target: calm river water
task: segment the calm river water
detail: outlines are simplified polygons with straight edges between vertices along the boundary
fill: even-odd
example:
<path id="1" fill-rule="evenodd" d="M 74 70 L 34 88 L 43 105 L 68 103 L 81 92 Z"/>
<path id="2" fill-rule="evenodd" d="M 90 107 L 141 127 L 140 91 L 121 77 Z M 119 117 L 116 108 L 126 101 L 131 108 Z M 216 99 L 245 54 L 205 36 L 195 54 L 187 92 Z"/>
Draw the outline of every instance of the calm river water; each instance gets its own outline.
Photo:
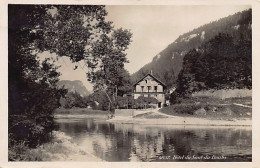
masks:
<path id="1" fill-rule="evenodd" d="M 125 124 L 119 124 L 109 123 L 101 119 L 97 119 L 93 118 L 89 119 L 65 119 L 56 119 L 57 129 L 72 137 L 72 141 L 90 153 L 103 160 L 108 161 L 155 161 L 159 162 L 164 161 L 233 161 L 251 161 L 252 155 L 252 134 L 251 127 L 203 127 L 195 126 L 191 127 L 168 125 L 147 125 Z"/>

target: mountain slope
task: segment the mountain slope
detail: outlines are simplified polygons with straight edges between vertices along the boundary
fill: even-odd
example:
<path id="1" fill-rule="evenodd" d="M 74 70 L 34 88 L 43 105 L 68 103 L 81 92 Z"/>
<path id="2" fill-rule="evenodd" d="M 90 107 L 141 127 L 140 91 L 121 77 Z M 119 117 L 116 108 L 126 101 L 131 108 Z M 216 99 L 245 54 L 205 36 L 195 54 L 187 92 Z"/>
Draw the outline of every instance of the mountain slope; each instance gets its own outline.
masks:
<path id="1" fill-rule="evenodd" d="M 154 75 L 160 79 L 170 88 L 175 86 L 178 75 L 182 68 L 183 64 L 183 59 L 186 54 L 192 49 L 198 49 L 201 44 L 206 42 L 210 40 L 216 36 L 220 33 L 228 34 L 234 38 L 234 41 L 239 41 L 241 37 L 248 39 L 252 38 L 251 32 L 252 33 L 251 27 L 252 21 L 252 10 L 250 9 L 245 11 L 236 13 L 236 14 L 226 17 L 210 23 L 202 26 L 180 36 L 172 43 L 166 48 L 153 58 L 152 62 L 147 64 L 131 76 L 133 81 L 136 81 L 144 75 L 152 70 Z"/>
<path id="2" fill-rule="evenodd" d="M 68 89 L 68 92 L 72 92 L 76 93 L 75 92 L 79 93 L 82 97 L 84 96 L 88 96 L 90 93 L 83 84 L 82 81 L 77 80 L 73 81 L 67 80 L 62 80 L 57 83 L 58 87 L 60 87 L 64 86 L 65 89 Z"/>

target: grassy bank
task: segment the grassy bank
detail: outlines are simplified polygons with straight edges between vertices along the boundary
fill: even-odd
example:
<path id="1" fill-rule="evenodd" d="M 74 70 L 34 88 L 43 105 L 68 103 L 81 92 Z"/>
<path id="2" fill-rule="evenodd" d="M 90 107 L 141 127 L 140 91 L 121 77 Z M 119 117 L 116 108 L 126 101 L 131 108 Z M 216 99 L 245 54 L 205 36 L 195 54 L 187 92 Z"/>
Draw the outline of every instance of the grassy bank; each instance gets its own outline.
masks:
<path id="1" fill-rule="evenodd" d="M 251 97 L 252 97 L 252 90 L 248 89 L 222 89 L 218 90 L 204 90 L 196 92 L 192 94 L 192 97 L 212 97 L 220 99 L 236 98 Z"/>
<path id="2" fill-rule="evenodd" d="M 58 161 L 73 160 L 96 161 L 100 161 L 100 160 L 87 152 L 82 150 L 78 145 L 72 142 L 70 137 L 61 132 L 57 131 L 53 131 L 51 140 L 47 143 L 40 145 L 35 148 L 28 147 L 25 142 L 18 143 L 8 148 L 9 161 Z M 54 111 L 55 118 L 79 118 L 92 117 L 90 116 L 96 117 L 100 117 L 106 119 L 109 113 L 107 111 L 95 110 L 84 108 L 75 108 L 69 109 L 59 108 Z"/>
<path id="3" fill-rule="evenodd" d="M 189 99 L 184 100 L 179 104 L 175 104 L 161 109 L 160 111 L 166 114 L 177 116 L 187 116 L 194 117 L 218 119 L 233 119 L 235 118 L 240 119 L 244 118 L 247 119 L 251 119 L 252 115 L 252 98 L 250 97 L 241 97 L 221 99 L 219 98 L 208 96 L 195 96 L 197 97 L 192 97 Z"/>
<path id="4" fill-rule="evenodd" d="M 155 119 L 168 118 L 168 117 L 158 114 L 157 114 L 153 112 L 146 112 L 148 113 L 140 114 L 139 114 L 133 117 L 133 118 L 140 119 L 140 118 L 143 119 Z"/>
<path id="5" fill-rule="evenodd" d="M 81 149 L 81 147 L 71 141 L 71 137 L 70 137 L 66 135 L 62 132 L 57 131 L 53 131 L 53 138 L 51 142 L 38 146 L 37 148 L 31 149 L 26 146 L 22 144 L 20 144 L 15 147 L 11 149 L 9 149 L 9 157 L 16 158 L 16 159 L 11 161 L 67 161 L 72 160 L 93 161 L 102 161 L 102 160 L 89 153 L 85 150 Z"/>
<path id="6" fill-rule="evenodd" d="M 60 115 L 65 114 L 74 115 L 72 114 L 79 115 L 85 115 L 83 114 L 90 115 L 106 115 L 110 113 L 108 111 L 96 110 L 85 108 L 75 108 L 67 109 L 63 108 L 59 108 L 55 110 L 54 113 L 54 114 L 58 114 Z"/>

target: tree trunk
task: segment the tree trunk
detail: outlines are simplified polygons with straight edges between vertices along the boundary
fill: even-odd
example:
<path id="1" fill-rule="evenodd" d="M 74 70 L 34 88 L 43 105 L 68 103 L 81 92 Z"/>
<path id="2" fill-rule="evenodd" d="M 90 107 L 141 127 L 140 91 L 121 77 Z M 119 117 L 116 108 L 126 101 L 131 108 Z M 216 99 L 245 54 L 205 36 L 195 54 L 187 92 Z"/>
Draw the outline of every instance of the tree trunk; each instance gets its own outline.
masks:
<path id="1" fill-rule="evenodd" d="M 109 111 L 111 111 L 111 107 L 112 101 L 107 92 L 105 91 L 104 91 L 109 100 L 110 104 L 109 102 Z"/>
<path id="2" fill-rule="evenodd" d="M 115 93 L 117 99 L 118 93 L 118 89 L 116 85 L 116 92 Z"/>

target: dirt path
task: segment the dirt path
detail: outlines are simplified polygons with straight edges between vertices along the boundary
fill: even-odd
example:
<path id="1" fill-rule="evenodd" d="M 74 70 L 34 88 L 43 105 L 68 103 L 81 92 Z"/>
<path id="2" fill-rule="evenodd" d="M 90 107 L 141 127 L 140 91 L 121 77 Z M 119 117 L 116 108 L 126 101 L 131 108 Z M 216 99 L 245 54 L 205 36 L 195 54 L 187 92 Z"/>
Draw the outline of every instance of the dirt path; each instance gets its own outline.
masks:
<path id="1" fill-rule="evenodd" d="M 175 118 L 175 116 L 170 115 L 160 112 L 158 108 L 156 109 L 154 109 L 150 112 L 154 112 L 156 114 L 168 117 L 169 118 Z"/>
<path id="2" fill-rule="evenodd" d="M 235 105 L 243 107 L 252 108 L 252 106 L 245 105 L 241 104 L 233 103 Z"/>

